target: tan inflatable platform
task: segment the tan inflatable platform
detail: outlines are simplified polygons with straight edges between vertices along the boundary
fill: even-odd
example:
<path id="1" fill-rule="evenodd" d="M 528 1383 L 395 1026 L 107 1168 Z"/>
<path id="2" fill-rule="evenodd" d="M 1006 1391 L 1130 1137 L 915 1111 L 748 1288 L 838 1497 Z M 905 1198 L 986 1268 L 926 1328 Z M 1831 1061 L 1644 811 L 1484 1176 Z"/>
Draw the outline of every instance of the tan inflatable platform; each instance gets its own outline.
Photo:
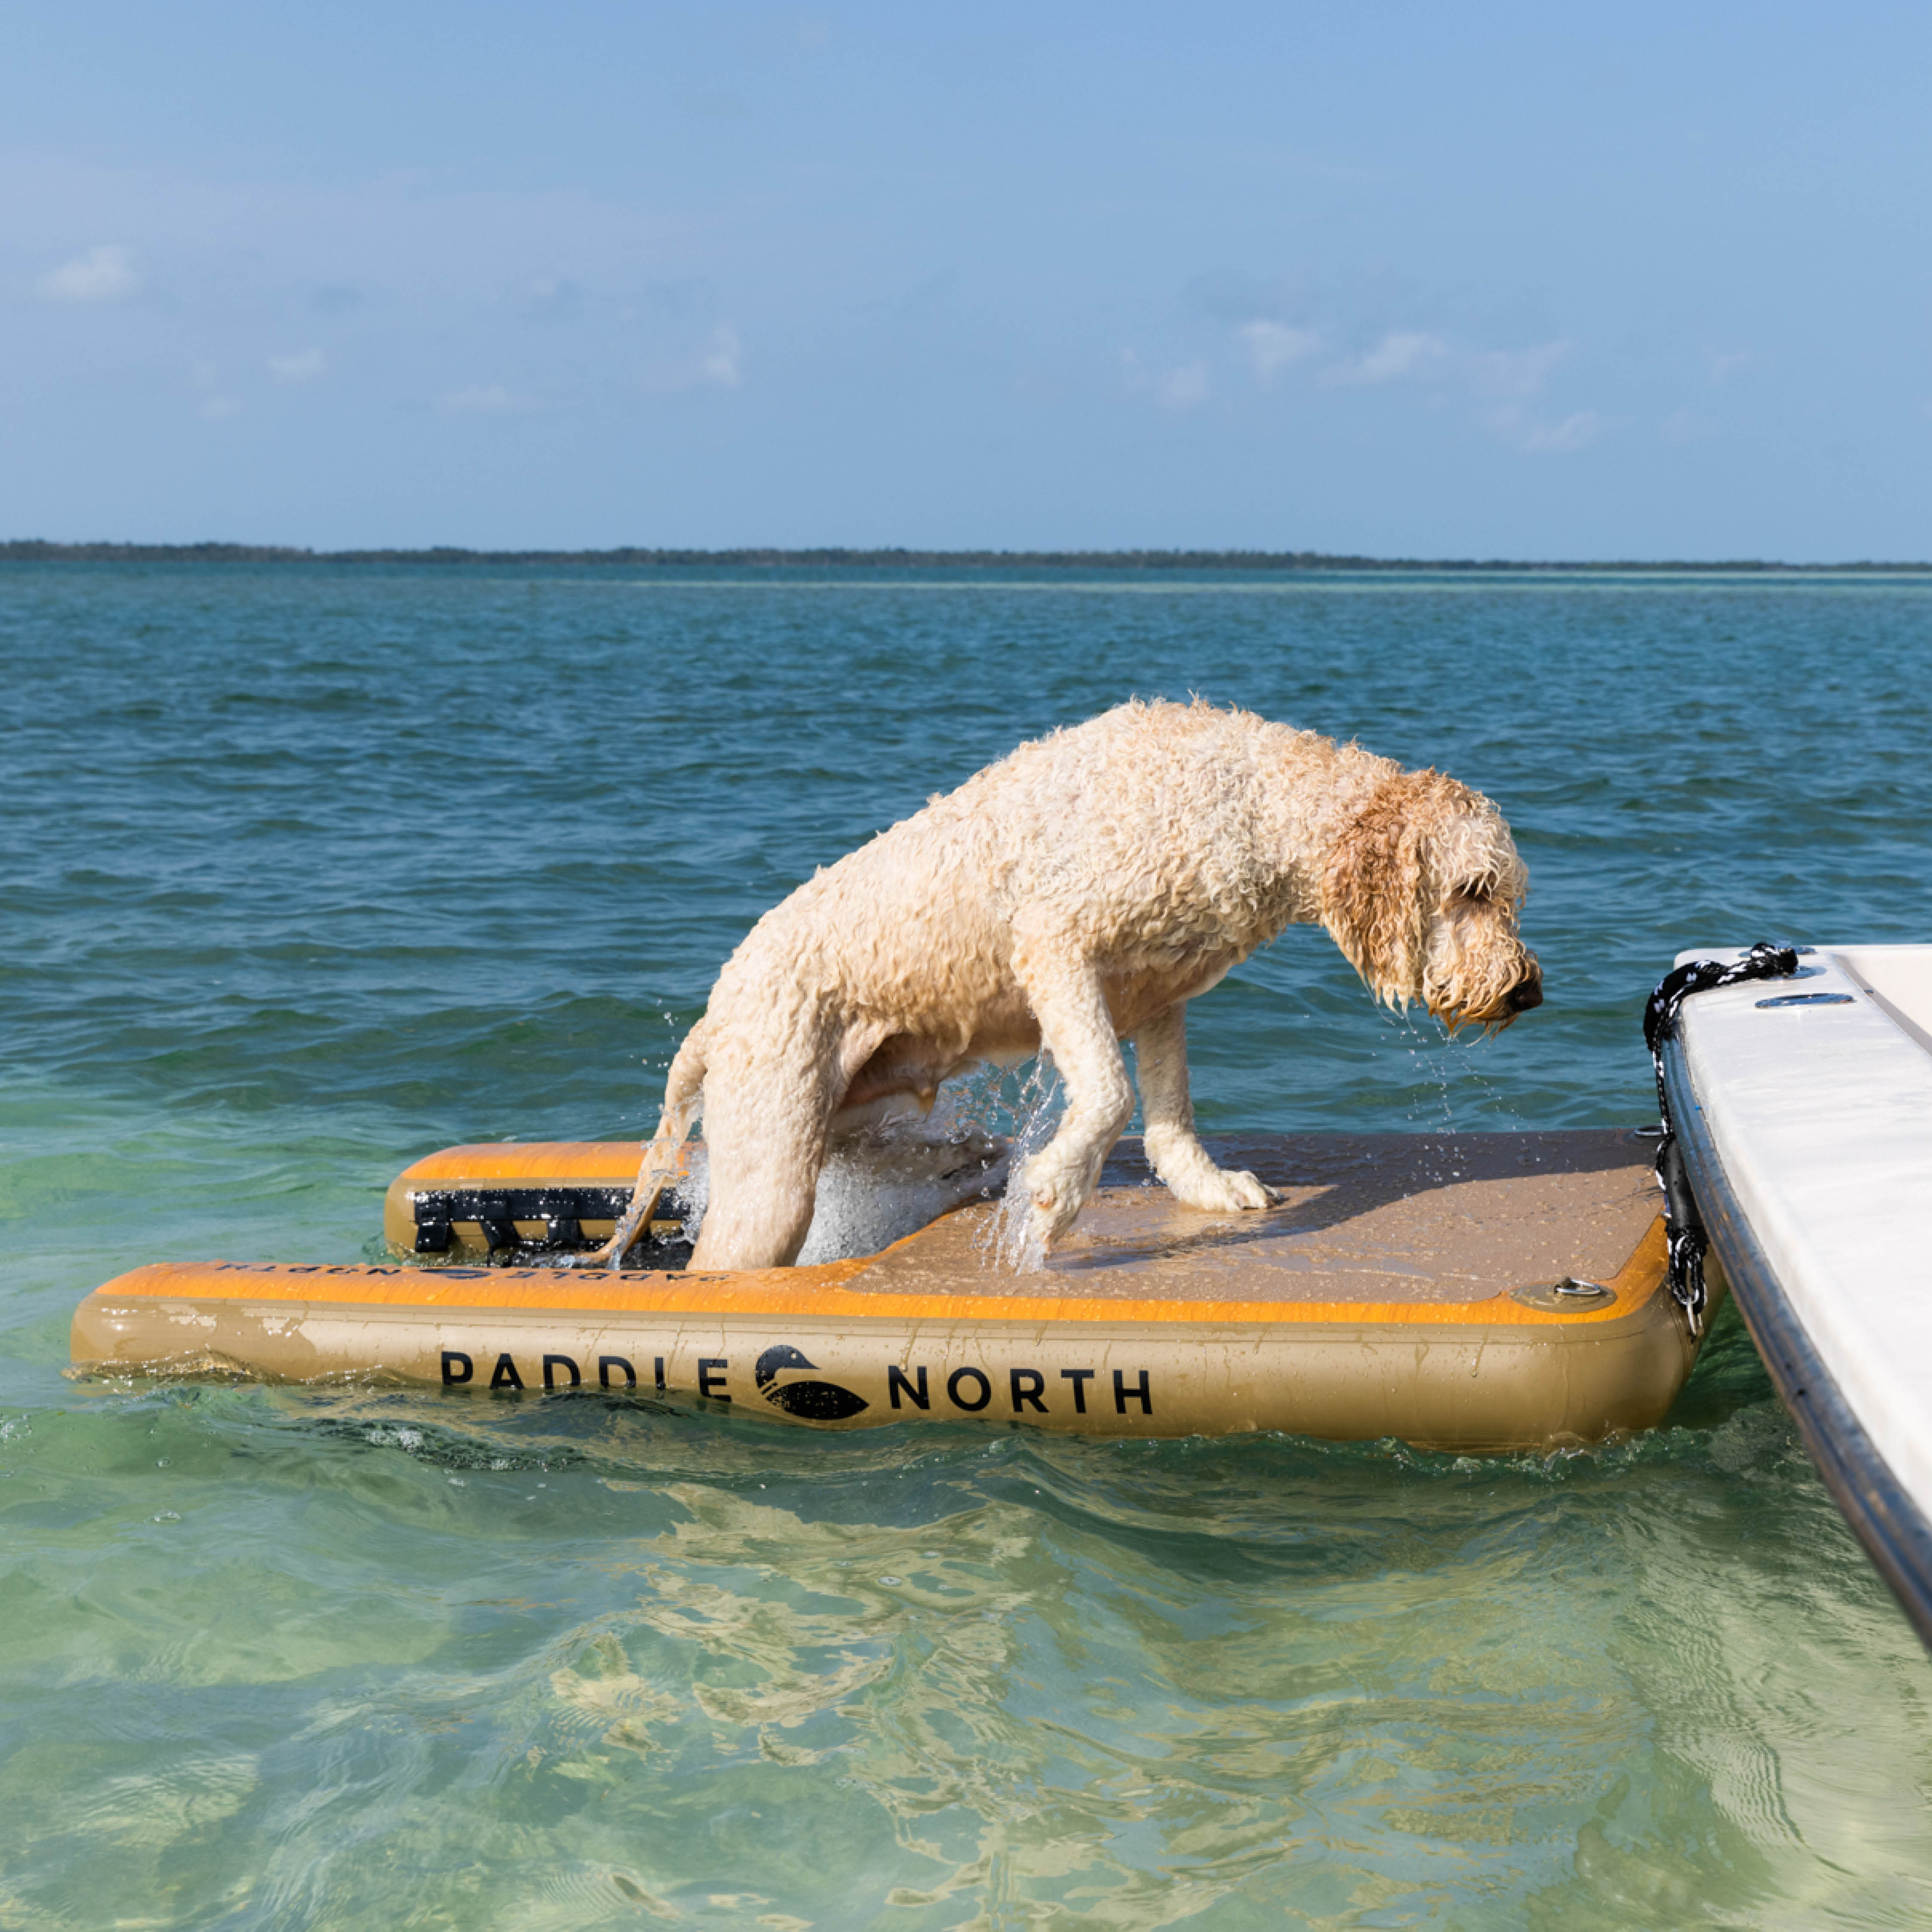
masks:
<path id="1" fill-rule="evenodd" d="M 391 1190 L 388 1232 L 395 1246 L 456 1256 L 459 1264 L 374 1266 L 159 1263 L 134 1270 L 89 1295 L 73 1324 L 74 1361 L 106 1373 L 233 1374 L 287 1381 L 349 1380 L 437 1385 L 473 1396 L 550 1390 L 676 1394 L 818 1426 L 980 1420 L 1110 1435 L 1169 1436 L 1265 1430 L 1468 1450 L 1550 1448 L 1649 1426 L 1660 1420 L 1694 1364 L 1697 1345 L 1667 1290 L 1650 1141 L 1626 1130 L 1528 1134 L 1216 1138 L 1214 1153 L 1287 1190 L 1284 1204 L 1264 1213 L 1217 1216 L 1178 1208 L 1124 1142 L 1073 1233 L 1040 1271 L 1005 1272 L 990 1258 L 994 1203 L 966 1205 L 872 1256 L 788 1269 L 728 1274 L 515 1264 L 599 1238 L 628 1194 L 635 1142 L 465 1147 L 416 1163 Z M 512 1265 L 460 1264 L 493 1244 Z"/>

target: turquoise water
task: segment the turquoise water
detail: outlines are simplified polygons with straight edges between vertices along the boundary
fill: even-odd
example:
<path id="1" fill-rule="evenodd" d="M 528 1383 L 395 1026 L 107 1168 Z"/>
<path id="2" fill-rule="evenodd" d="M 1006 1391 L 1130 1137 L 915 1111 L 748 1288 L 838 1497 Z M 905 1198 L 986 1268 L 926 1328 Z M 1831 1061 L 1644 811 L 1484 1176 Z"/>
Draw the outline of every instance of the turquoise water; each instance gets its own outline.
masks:
<path id="1" fill-rule="evenodd" d="M 1932 1666 L 1837 1516 L 1731 1316 L 1665 1429 L 1598 1453 L 1496 1462 L 1282 1439 L 1097 1444 L 960 1426 L 820 1438 L 746 1418 L 601 1400 L 89 1384 L 62 1378 L 72 1306 L 102 1279 L 162 1257 L 357 1259 L 371 1250 L 382 1186 L 406 1160 L 453 1140 L 642 1133 L 670 1049 L 745 926 L 802 876 L 1018 740 L 1136 692 L 1202 692 L 1450 770 L 1499 800 L 1528 858 L 1550 1003 L 1497 1041 L 1454 1042 L 1377 1012 L 1322 934 L 1292 931 L 1194 1010 L 1196 1087 L 1207 1125 L 1365 1129 L 1618 1124 L 1652 1114 L 1637 1012 L 1673 951 L 1706 940 L 1932 935 L 1932 765 L 1924 715 L 1932 579 L 1629 576 L 1031 580 L 994 574 L 656 575 L 601 569 L 40 566 L 0 570 L 6 836 L 1 932 L 0 1927 L 1907 1927 L 1932 1921 Z"/>

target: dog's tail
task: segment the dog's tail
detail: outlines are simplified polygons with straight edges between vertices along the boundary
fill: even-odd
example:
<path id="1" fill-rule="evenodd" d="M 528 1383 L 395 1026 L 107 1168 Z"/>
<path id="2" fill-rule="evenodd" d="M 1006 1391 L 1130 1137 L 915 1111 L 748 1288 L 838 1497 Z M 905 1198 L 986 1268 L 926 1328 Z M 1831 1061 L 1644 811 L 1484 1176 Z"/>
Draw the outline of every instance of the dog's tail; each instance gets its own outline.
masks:
<path id="1" fill-rule="evenodd" d="M 584 1257 L 581 1265 L 620 1268 L 667 1189 L 683 1176 L 685 1144 L 700 1106 L 706 1069 L 705 1024 L 702 1020 L 688 1034 L 675 1055 L 668 1078 L 664 1104 L 656 1132 L 646 1147 L 633 1196 L 610 1242 L 594 1254 Z"/>

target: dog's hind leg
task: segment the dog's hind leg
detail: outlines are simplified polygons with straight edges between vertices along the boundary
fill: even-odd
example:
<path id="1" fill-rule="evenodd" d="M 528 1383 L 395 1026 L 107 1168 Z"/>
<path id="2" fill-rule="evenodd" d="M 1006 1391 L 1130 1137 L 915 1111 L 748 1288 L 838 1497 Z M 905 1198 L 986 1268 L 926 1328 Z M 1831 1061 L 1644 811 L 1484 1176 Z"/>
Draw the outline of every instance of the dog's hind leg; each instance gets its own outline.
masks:
<path id="1" fill-rule="evenodd" d="M 683 1176 L 684 1147 L 700 1103 L 706 1070 L 706 1023 L 702 1020 L 690 1030 L 675 1055 L 667 1078 L 665 1102 L 656 1133 L 646 1148 L 630 1204 L 620 1220 L 610 1243 L 580 1262 L 579 1265 L 620 1268 L 667 1188 Z"/>
<path id="2" fill-rule="evenodd" d="M 1250 1172 L 1218 1168 L 1197 1137 L 1191 1102 L 1186 1052 L 1185 1002 L 1178 1001 L 1166 1008 L 1134 1034 L 1138 1081 L 1144 1126 L 1144 1148 L 1155 1172 L 1177 1198 L 1190 1207 L 1214 1212 L 1262 1208 L 1281 1198 Z"/>
<path id="3" fill-rule="evenodd" d="M 806 1025 L 749 1053 L 739 1038 L 720 1052 L 729 1059 L 710 1081 L 704 1115 L 710 1188 L 703 1226 L 689 1264 L 693 1270 L 760 1268 L 789 1266 L 795 1262 L 812 1226 L 830 1122 L 846 1083 L 835 1028 Z"/>
<path id="4" fill-rule="evenodd" d="M 1053 935 L 1023 935 L 1016 927 L 1014 968 L 1041 1030 L 1042 1040 L 1066 1085 L 1067 1109 L 1052 1142 L 1028 1162 L 1022 1180 L 1033 1203 L 1033 1228 L 1043 1248 L 1048 1246 L 1070 1227 L 1096 1185 L 1104 1159 L 1132 1117 L 1134 1099 L 1098 968 L 1066 944 L 1054 943 Z"/>

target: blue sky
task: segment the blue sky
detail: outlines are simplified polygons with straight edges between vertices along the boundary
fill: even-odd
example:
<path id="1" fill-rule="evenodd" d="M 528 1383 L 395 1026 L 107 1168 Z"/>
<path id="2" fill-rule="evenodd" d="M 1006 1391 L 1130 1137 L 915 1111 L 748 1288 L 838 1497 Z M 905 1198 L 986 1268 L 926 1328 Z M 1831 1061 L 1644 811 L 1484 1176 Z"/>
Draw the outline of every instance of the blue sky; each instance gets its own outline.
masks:
<path id="1" fill-rule="evenodd" d="M 688 8 L 610 4 L 233 6 L 0 4 L 0 535 L 348 544 L 1239 546 L 1436 556 L 1932 557 L 1932 8 L 1864 6 L 1016 5 Z"/>

